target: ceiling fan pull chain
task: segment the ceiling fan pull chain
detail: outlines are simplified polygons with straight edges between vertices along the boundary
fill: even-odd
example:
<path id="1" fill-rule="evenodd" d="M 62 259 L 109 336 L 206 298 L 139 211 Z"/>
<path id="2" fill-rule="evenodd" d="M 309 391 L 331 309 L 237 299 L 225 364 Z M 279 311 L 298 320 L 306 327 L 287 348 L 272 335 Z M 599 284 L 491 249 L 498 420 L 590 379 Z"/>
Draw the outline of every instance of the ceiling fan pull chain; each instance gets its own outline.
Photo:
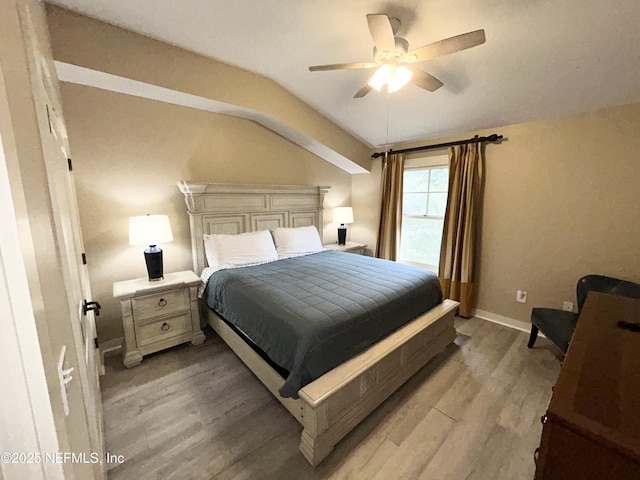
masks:
<path id="1" fill-rule="evenodd" d="M 387 106 L 386 131 L 385 146 L 385 147 L 388 151 L 389 145 L 389 132 L 390 102 L 390 95 L 387 88 L 386 96 Z"/>

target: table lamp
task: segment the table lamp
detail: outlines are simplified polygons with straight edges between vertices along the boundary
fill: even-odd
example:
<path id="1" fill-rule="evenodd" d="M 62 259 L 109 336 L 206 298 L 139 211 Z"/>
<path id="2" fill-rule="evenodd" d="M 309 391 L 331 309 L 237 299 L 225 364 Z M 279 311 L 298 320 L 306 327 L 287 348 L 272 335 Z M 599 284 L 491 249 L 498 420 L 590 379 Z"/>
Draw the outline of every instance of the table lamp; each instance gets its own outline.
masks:
<path id="1" fill-rule="evenodd" d="M 173 241 L 173 238 L 169 221 L 168 216 L 164 215 L 147 215 L 142 216 L 130 217 L 129 222 L 129 241 L 130 245 L 148 245 L 148 247 L 144 252 L 145 260 L 148 273 L 149 281 L 159 281 L 163 279 L 163 260 L 162 251 L 156 244 L 167 243 Z"/>
<path id="2" fill-rule="evenodd" d="M 336 207 L 333 211 L 333 219 L 334 223 L 339 223 L 340 225 L 338 228 L 338 245 L 345 245 L 346 241 L 347 228 L 344 224 L 349 224 L 354 222 L 353 211 L 352 207 Z"/>

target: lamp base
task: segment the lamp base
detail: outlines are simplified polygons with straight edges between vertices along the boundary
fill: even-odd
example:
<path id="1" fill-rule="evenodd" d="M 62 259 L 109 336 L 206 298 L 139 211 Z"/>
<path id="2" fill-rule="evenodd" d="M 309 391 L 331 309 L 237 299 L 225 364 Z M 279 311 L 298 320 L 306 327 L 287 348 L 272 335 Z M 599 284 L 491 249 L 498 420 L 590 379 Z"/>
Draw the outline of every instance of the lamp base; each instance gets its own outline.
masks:
<path id="1" fill-rule="evenodd" d="M 144 251 L 145 260 L 149 279 L 150 282 L 163 280 L 163 259 L 162 250 L 155 245 L 152 245 Z"/>
<path id="2" fill-rule="evenodd" d="M 347 228 L 344 224 L 340 224 L 342 225 L 338 227 L 338 244 L 340 245 L 344 245 L 346 244 L 346 240 Z"/>

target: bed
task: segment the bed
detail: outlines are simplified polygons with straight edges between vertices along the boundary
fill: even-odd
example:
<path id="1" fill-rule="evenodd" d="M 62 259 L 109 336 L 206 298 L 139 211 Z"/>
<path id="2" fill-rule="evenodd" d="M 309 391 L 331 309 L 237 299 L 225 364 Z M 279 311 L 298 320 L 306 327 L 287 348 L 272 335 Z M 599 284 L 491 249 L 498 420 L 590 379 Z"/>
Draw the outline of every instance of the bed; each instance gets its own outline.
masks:
<path id="1" fill-rule="evenodd" d="M 303 378 L 299 391 L 288 373 L 295 372 L 295 366 L 284 374 L 275 362 L 252 344 L 251 339 L 257 332 L 247 333 L 226 319 L 233 314 L 233 308 L 222 316 L 207 306 L 205 298 L 199 305 L 202 317 L 230 347 L 303 427 L 300 450 L 313 466 L 321 462 L 344 436 L 425 364 L 455 339 L 453 320 L 458 302 L 438 299 L 434 306 L 407 323 L 396 319 L 397 305 L 381 312 L 392 325 L 392 333 L 384 334 L 373 344 L 364 346 L 365 350 L 343 361 L 312 381 Z M 328 187 L 246 185 L 179 182 L 178 186 L 184 195 L 190 220 L 193 261 L 194 270 L 199 273 L 207 267 L 203 234 L 237 234 L 288 227 L 315 226 L 321 235 L 323 222 L 323 203 Z M 353 254 L 322 252 L 308 256 L 301 264 L 344 262 Z M 248 267 L 239 277 L 265 276 L 265 269 L 258 266 L 255 273 Z M 296 268 L 301 268 L 300 260 L 292 259 Z M 236 302 L 236 309 L 241 310 L 242 300 Z M 285 264 L 289 260 L 279 260 L 274 264 Z M 404 315 L 416 315 L 410 311 Z"/>

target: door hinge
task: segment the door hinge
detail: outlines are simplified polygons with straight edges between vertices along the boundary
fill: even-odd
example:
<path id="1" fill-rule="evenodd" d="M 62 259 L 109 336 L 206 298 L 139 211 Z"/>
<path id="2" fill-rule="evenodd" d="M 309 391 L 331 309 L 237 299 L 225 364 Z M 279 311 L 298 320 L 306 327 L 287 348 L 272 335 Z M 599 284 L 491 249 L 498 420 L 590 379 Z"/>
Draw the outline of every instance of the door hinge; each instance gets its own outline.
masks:
<path id="1" fill-rule="evenodd" d="M 87 265 L 87 261 L 86 254 L 84 253 L 81 254 L 82 258 L 82 263 L 85 265 Z"/>
<path id="2" fill-rule="evenodd" d="M 94 344 L 96 349 L 99 349 L 99 345 L 98 338 L 96 337 L 94 337 Z"/>
<path id="3" fill-rule="evenodd" d="M 68 163 L 68 169 L 69 171 L 73 171 L 72 161 L 71 158 L 69 158 L 67 159 Z"/>

